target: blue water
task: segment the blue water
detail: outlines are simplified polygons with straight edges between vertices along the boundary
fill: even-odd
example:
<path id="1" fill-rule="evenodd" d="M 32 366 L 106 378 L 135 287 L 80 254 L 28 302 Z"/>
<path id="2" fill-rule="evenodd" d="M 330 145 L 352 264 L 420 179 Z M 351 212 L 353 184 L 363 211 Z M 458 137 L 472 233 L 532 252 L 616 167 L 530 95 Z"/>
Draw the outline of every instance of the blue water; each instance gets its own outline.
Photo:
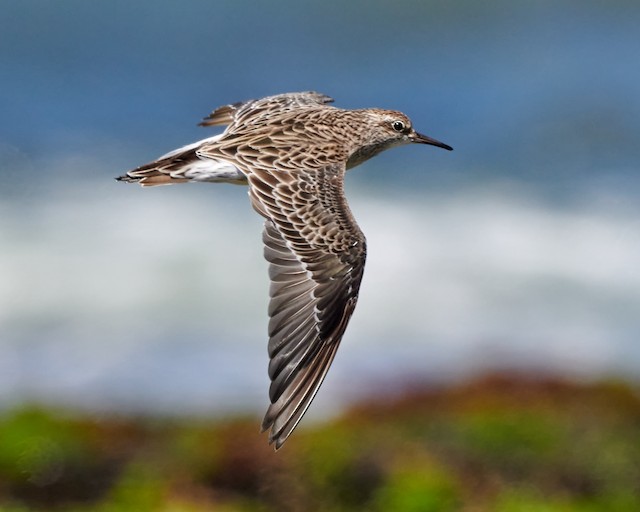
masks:
<path id="1" fill-rule="evenodd" d="M 424 380 L 452 379 L 493 368 L 534 369 L 590 378 L 611 374 L 640 376 L 640 206 L 640 65 L 640 5 L 635 2 L 500 2 L 276 2 L 53 2 L 29 0 L 2 4 L 0 42 L 0 400 L 7 404 L 32 399 L 99 408 L 199 411 L 262 407 L 266 399 L 266 328 L 267 276 L 260 246 L 261 221 L 250 209 L 244 190 L 238 187 L 190 186 L 145 190 L 113 182 L 111 177 L 209 133 L 195 124 L 217 105 L 278 92 L 315 89 L 335 97 L 338 107 L 393 107 L 409 114 L 418 130 L 455 146 L 454 153 L 414 147 L 386 153 L 347 176 L 350 203 L 369 241 L 369 257 L 359 305 L 317 408 L 333 409 L 374 386 L 408 377 Z"/>

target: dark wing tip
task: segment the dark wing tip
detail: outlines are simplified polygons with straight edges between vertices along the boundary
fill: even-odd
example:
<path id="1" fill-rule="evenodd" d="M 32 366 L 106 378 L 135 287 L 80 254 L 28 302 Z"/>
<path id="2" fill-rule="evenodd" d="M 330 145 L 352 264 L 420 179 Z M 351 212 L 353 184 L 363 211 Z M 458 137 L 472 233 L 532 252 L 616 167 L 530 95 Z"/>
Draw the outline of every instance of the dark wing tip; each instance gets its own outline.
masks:
<path id="1" fill-rule="evenodd" d="M 125 175 L 119 176 L 115 178 L 114 179 L 119 182 L 131 183 L 135 183 L 139 181 L 141 179 L 139 178 L 132 177 L 127 174 Z"/>
<path id="2" fill-rule="evenodd" d="M 315 96 L 318 101 L 323 104 L 333 103 L 335 100 L 331 97 L 322 93 L 320 93 L 316 91 L 309 91 L 308 94 Z"/>
<path id="3" fill-rule="evenodd" d="M 245 102 L 238 102 L 232 104 L 224 105 L 214 110 L 197 125 L 201 126 L 214 126 L 230 124 L 233 120 L 237 111 Z"/>

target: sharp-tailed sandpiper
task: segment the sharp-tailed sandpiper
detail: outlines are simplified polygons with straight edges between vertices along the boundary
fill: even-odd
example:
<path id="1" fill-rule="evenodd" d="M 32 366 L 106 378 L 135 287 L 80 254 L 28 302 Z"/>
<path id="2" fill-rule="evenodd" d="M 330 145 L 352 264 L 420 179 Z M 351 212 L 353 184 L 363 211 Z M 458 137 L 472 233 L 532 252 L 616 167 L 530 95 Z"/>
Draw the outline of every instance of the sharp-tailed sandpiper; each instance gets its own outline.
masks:
<path id="1" fill-rule="evenodd" d="M 450 146 L 415 131 L 408 117 L 401 112 L 378 109 L 345 110 L 328 105 L 332 99 L 315 91 L 279 95 L 219 107 L 203 120 L 202 126 L 228 125 L 223 133 L 199 141 L 166 154 L 154 161 L 130 171 L 118 180 L 150 186 L 189 182 L 224 182 L 248 185 L 250 200 L 255 210 L 266 219 L 263 233 L 264 255 L 269 264 L 270 288 L 268 342 L 270 389 L 270 404 L 262 424 L 263 431 L 270 430 L 269 442 L 280 448 L 299 422 L 316 394 L 330 366 L 356 304 L 366 258 L 366 241 L 348 206 L 343 189 L 344 172 L 389 148 L 411 143 L 427 144 L 451 150 Z"/>

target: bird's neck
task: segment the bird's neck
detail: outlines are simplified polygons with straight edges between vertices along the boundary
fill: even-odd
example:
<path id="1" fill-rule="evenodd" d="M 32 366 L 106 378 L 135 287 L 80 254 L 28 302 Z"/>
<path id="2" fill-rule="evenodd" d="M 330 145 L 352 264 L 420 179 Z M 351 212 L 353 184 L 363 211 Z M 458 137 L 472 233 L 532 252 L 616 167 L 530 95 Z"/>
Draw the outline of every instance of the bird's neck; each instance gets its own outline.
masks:
<path id="1" fill-rule="evenodd" d="M 361 146 L 353 152 L 347 161 L 346 168 L 350 169 L 357 166 L 380 153 L 385 150 L 397 145 L 393 142 L 388 142 L 386 143 L 369 144 L 367 145 Z"/>

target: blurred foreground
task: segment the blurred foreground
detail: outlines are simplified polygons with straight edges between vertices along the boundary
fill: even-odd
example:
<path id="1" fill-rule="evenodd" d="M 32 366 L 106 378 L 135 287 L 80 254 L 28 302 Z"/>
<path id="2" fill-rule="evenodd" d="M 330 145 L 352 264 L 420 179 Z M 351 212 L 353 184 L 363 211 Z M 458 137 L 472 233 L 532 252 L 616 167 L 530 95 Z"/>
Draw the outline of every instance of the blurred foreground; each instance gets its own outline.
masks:
<path id="1" fill-rule="evenodd" d="M 497 375 L 442 389 L 412 387 L 393 397 L 372 397 L 329 423 L 301 427 L 277 454 L 258 432 L 258 417 L 220 420 L 79 416 L 63 411 L 21 408 L 0 417 L 0 511 L 13 512 L 32 510 L 97 511 L 273 511 L 277 510 L 470 511 L 640 511 L 640 395 L 637 388 L 618 382 L 575 384 L 554 379 Z"/>

